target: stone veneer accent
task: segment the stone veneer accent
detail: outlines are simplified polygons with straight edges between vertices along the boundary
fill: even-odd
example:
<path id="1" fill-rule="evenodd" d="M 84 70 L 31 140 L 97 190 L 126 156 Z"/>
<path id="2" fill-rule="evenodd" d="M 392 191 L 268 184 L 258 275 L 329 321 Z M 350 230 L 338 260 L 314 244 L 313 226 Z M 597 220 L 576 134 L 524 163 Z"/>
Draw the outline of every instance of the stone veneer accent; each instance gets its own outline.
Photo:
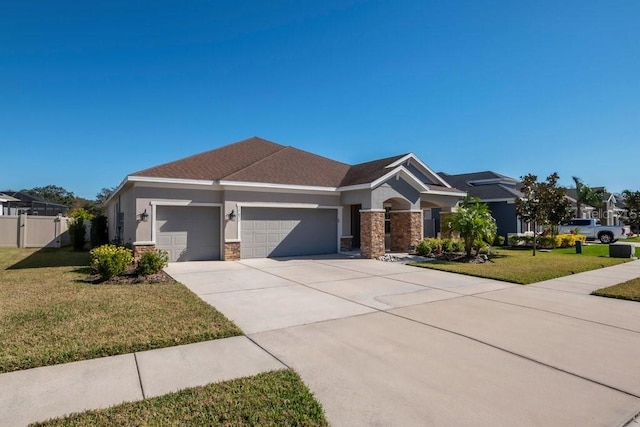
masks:
<path id="1" fill-rule="evenodd" d="M 156 248 L 154 244 L 141 244 L 139 245 L 133 245 L 133 253 L 134 261 L 136 261 L 137 262 L 144 253 L 149 252 L 155 251 Z"/>
<path id="2" fill-rule="evenodd" d="M 341 237 L 340 242 L 340 251 L 345 252 L 351 251 L 353 248 L 353 237 L 349 236 L 347 237 Z"/>
<path id="3" fill-rule="evenodd" d="M 410 246 L 414 247 L 419 243 L 422 238 L 422 212 L 392 212 L 390 214 L 391 240 L 391 251 L 400 252 L 410 252 Z"/>
<path id="4" fill-rule="evenodd" d="M 241 242 L 225 242 L 224 247 L 224 261 L 236 261 L 241 259 L 240 251 L 241 249 Z"/>
<path id="5" fill-rule="evenodd" d="M 384 212 L 368 211 L 361 211 L 360 216 L 361 240 L 360 249 L 362 257 L 367 258 L 377 258 L 385 254 Z"/>

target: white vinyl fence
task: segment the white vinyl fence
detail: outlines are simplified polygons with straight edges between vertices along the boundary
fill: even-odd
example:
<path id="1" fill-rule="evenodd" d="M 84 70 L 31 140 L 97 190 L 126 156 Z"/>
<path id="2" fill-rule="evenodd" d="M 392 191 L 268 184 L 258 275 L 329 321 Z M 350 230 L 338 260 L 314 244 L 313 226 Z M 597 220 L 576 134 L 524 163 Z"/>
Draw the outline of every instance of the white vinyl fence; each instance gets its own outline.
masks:
<path id="1" fill-rule="evenodd" d="M 34 247 L 36 248 L 43 247 L 55 248 L 65 246 L 70 244 L 70 238 L 68 230 L 68 218 L 59 216 L 30 216 L 26 215 L 14 216 L 4 215 L 0 217 L 0 247 L 21 247 L 25 248 Z"/>

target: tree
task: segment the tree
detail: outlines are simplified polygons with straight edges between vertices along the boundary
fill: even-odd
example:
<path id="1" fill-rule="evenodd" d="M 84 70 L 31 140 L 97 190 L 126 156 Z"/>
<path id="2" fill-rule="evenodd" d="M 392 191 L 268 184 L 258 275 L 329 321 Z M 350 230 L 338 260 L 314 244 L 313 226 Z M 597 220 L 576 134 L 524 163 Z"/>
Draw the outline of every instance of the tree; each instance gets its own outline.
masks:
<path id="1" fill-rule="evenodd" d="M 95 202 L 100 205 L 103 205 L 114 192 L 115 191 L 115 187 L 103 187 L 97 194 L 95 198 Z"/>
<path id="2" fill-rule="evenodd" d="M 57 186 L 53 185 L 49 185 L 42 187 L 35 187 L 31 189 L 26 189 L 21 191 L 33 195 L 38 196 L 46 200 L 64 205 L 70 208 L 72 207 L 76 199 L 75 195 L 71 192 L 62 187 Z"/>
<path id="3" fill-rule="evenodd" d="M 537 182 L 537 175 L 529 174 L 521 178 L 523 186 L 521 190 L 523 197 L 516 199 L 516 211 L 518 216 L 527 223 L 532 223 L 534 228 L 533 251 L 533 256 L 536 256 L 537 242 L 537 229 L 538 225 L 546 225 L 551 226 L 552 234 L 554 234 L 558 224 L 570 216 L 570 203 L 566 198 L 566 190 L 558 185 L 559 177 L 555 172 L 548 176 L 545 182 Z"/>
<path id="4" fill-rule="evenodd" d="M 467 195 L 458 209 L 452 216 L 449 222 L 451 229 L 459 233 L 464 241 L 466 255 L 470 258 L 473 246 L 485 241 L 490 244 L 494 240 L 497 230 L 496 221 L 492 216 L 486 204 L 481 203 L 479 198 L 473 198 Z"/>
<path id="5" fill-rule="evenodd" d="M 546 181 L 543 185 L 543 194 L 545 205 L 547 221 L 546 225 L 549 226 L 552 236 L 557 235 L 558 226 L 559 224 L 572 218 L 573 215 L 571 207 L 571 203 L 566 196 L 566 189 L 558 185 L 559 176 L 556 172 L 547 177 Z"/>
<path id="6" fill-rule="evenodd" d="M 576 218 L 582 218 L 581 206 L 586 205 L 590 206 L 597 207 L 601 206 L 603 202 L 604 190 L 600 189 L 597 190 L 583 183 L 581 179 L 575 176 L 572 177 L 572 178 L 576 186 L 577 199 L 576 202 Z"/>
<path id="7" fill-rule="evenodd" d="M 624 218 L 625 224 L 631 226 L 634 233 L 638 233 L 640 226 L 640 191 L 624 190 L 622 194 L 624 199 L 625 207 L 627 211 Z"/>

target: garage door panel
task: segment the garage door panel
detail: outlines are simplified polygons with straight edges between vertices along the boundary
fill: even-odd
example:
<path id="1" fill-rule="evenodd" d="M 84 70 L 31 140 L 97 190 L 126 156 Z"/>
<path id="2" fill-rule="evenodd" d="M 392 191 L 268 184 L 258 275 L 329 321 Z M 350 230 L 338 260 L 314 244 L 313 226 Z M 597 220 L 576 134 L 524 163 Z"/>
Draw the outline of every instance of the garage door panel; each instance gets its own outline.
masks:
<path id="1" fill-rule="evenodd" d="M 158 248 L 167 250 L 171 261 L 182 261 L 215 260 L 220 259 L 220 209 L 215 207 L 169 206 L 157 206 L 156 211 L 156 243 Z"/>
<path id="2" fill-rule="evenodd" d="M 337 252 L 337 213 L 335 209 L 292 209 L 270 208 L 243 208 L 241 212 L 241 258 L 250 258 L 307 255 L 333 253 Z"/>

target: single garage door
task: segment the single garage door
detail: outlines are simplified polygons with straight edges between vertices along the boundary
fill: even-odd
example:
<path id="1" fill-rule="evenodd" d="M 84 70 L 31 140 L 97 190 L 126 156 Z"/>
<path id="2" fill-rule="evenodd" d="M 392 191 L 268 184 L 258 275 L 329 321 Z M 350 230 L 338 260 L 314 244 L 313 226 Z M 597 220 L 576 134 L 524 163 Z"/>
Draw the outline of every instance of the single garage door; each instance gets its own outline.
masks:
<path id="1" fill-rule="evenodd" d="M 296 209 L 274 208 L 254 208 L 242 207 L 241 212 L 241 258 L 258 258 L 324 254 L 337 252 L 337 209 Z"/>
<path id="2" fill-rule="evenodd" d="M 168 251 L 170 261 L 220 260 L 220 208 L 214 207 L 168 206 L 156 206 L 156 241 L 157 247 Z"/>

